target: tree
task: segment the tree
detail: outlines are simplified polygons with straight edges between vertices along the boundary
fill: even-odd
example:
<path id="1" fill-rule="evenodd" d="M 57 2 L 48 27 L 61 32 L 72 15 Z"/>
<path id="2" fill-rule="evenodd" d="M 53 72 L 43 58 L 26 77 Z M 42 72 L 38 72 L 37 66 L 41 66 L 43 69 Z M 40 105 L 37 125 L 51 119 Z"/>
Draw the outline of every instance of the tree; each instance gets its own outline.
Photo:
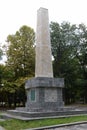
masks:
<path id="1" fill-rule="evenodd" d="M 59 25 L 58 23 L 52 22 L 51 22 L 50 26 L 51 40 L 52 48 L 52 52 L 54 59 L 53 64 L 54 72 L 54 76 L 57 77 L 64 77 L 65 79 L 65 96 L 66 102 L 71 102 L 75 101 L 78 96 L 79 95 L 79 99 L 83 91 L 82 90 L 83 87 L 81 83 L 82 82 L 80 82 L 79 86 L 77 82 L 80 78 L 80 81 L 82 80 L 84 69 L 82 70 L 83 67 L 82 66 L 80 62 L 84 63 L 82 62 L 83 59 L 86 63 L 86 59 L 83 58 L 84 57 L 86 58 L 86 55 L 82 55 L 82 52 L 87 53 L 86 48 L 87 50 L 87 41 L 86 43 L 87 34 L 86 27 L 81 24 L 80 23 L 79 27 L 75 25 L 71 25 L 70 23 L 64 22 Z M 85 50 L 84 47 L 83 40 L 85 44 Z M 87 63 L 86 65 L 85 63 L 85 69 L 86 67 Z M 84 38 L 85 36 L 85 40 Z M 81 59 L 82 57 L 82 60 Z M 80 86 L 82 87 L 79 87 Z M 79 94 L 78 93 L 79 91 Z"/>
<path id="2" fill-rule="evenodd" d="M 3 52 L 1 48 L 0 51 L 0 61 L 2 58 Z"/>
<path id="3" fill-rule="evenodd" d="M 70 60 L 72 60 L 74 55 L 73 54 L 73 50 L 74 48 L 72 43 L 73 41 L 74 38 L 75 40 L 75 36 L 74 32 L 76 28 L 76 26 L 75 25 L 71 26 L 70 23 L 67 23 L 65 22 L 60 25 L 58 23 L 52 22 L 50 26 L 51 30 L 51 40 L 52 48 L 52 52 L 54 59 L 54 63 L 53 61 L 54 67 L 54 74 L 55 78 L 57 76 L 62 77 L 63 72 L 62 72 L 65 65 L 66 64 L 68 68 L 68 63 L 72 61 Z"/>
<path id="4" fill-rule="evenodd" d="M 2 75 L 3 65 L 0 65 L 0 88 L 2 85 Z M 0 61 L 2 59 L 2 55 L 3 55 L 2 49 L 0 49 Z"/>
<path id="5" fill-rule="evenodd" d="M 79 24 L 79 25 L 77 29 L 78 33 L 78 38 L 79 38 L 78 42 L 78 46 L 77 43 L 75 48 L 77 49 L 76 54 L 77 59 L 79 60 L 81 72 L 82 72 L 82 76 L 80 80 L 80 82 L 83 87 L 82 96 L 84 100 L 84 102 L 87 102 L 87 27 L 83 24 Z"/>
<path id="6" fill-rule="evenodd" d="M 2 76 L 3 70 L 2 72 L 3 68 L 3 65 L 0 64 L 0 88 L 2 85 Z M 3 52 L 1 48 L 0 49 L 0 60 L 2 60 Z"/>
<path id="7" fill-rule="evenodd" d="M 35 62 L 35 49 L 34 45 L 35 39 L 35 34 L 33 29 L 27 26 L 23 26 L 13 35 L 9 35 L 7 38 L 7 43 L 8 45 L 6 49 L 7 49 L 7 53 L 6 51 L 7 57 L 7 61 L 5 71 L 6 69 L 5 73 L 8 73 L 7 76 L 3 82 L 4 82 L 4 86 L 1 90 L 7 92 L 8 102 L 10 107 L 13 101 L 15 106 L 18 101 L 22 101 L 24 104 L 24 102 L 26 98 L 24 86 L 26 79 L 28 79 L 30 77 L 34 76 Z M 22 97 L 21 98 L 21 93 L 24 96 Z"/>
<path id="8" fill-rule="evenodd" d="M 30 75 L 28 76 L 33 76 L 34 74 L 34 68 L 35 68 L 34 66 L 35 62 L 34 64 L 35 52 L 34 47 L 35 35 L 34 31 L 30 27 L 24 26 L 20 28 L 19 31 L 17 31 L 15 35 L 9 35 L 7 38 L 7 43 L 9 44 L 7 54 L 7 65 L 14 69 L 15 76 L 16 78 L 20 76 L 24 76 L 23 77 Z"/>
<path id="9" fill-rule="evenodd" d="M 6 100 L 6 96 L 4 92 L 2 92 L 2 89 L 4 85 L 3 83 L 4 75 L 4 69 L 5 67 L 2 63 L 0 66 L 0 101 L 2 104 L 3 106 L 3 102 L 7 101 Z"/>

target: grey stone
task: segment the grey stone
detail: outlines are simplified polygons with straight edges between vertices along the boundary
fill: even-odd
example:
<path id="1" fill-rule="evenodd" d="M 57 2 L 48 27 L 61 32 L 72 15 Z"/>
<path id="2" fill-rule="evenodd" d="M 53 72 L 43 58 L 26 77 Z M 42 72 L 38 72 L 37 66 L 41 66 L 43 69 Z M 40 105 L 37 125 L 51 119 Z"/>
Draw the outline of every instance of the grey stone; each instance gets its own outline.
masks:
<path id="1" fill-rule="evenodd" d="M 27 100 L 26 107 L 29 108 L 29 111 L 52 111 L 56 110 L 54 111 L 60 110 L 61 106 L 63 108 L 62 92 L 62 88 L 64 87 L 64 79 L 60 78 L 54 78 L 42 77 L 39 77 L 31 79 L 26 82 L 25 86 L 27 93 Z M 31 90 L 35 90 L 35 99 L 33 102 L 31 99 Z"/>
<path id="2" fill-rule="evenodd" d="M 36 58 L 35 73 L 35 77 L 53 77 L 53 73 L 52 62 L 51 47 L 50 40 L 49 23 L 48 9 L 42 8 L 40 8 L 37 12 L 37 22 L 36 37 Z"/>
<path id="3" fill-rule="evenodd" d="M 25 84 L 25 88 L 26 90 L 30 88 L 41 87 L 58 87 L 63 88 L 64 86 L 64 79 L 62 78 L 56 78 L 42 77 L 36 77 L 38 78 L 33 78 L 29 80 L 27 80 Z"/>
<path id="4" fill-rule="evenodd" d="M 36 112 L 38 112 L 57 111 L 61 110 L 63 107 L 62 90 L 62 89 L 64 86 L 64 79 L 62 78 L 53 78 L 52 60 L 51 51 L 50 37 L 49 28 L 49 23 L 48 10 L 44 8 L 40 8 L 37 12 L 37 24 L 36 41 L 36 57 L 35 74 L 35 78 L 30 79 L 26 81 L 25 86 L 26 91 L 27 95 L 27 99 L 26 106 L 27 111 Z"/>
<path id="5" fill-rule="evenodd" d="M 4 128 L 0 126 L 0 130 L 6 130 Z"/>
<path id="6" fill-rule="evenodd" d="M 12 115 L 24 117 L 30 118 L 32 118 L 30 119 L 35 118 L 39 117 L 38 118 L 40 117 L 44 118 L 44 117 L 48 118 L 46 117 L 52 117 L 50 118 L 55 117 L 53 118 L 64 117 L 73 115 L 77 115 L 86 114 L 87 112 L 87 111 L 73 111 L 75 110 L 71 111 L 63 111 L 63 109 L 61 109 L 58 111 L 43 111 L 45 112 L 37 111 L 32 111 L 34 112 L 25 110 L 24 109 L 20 111 L 20 109 L 18 110 L 19 109 L 15 110 L 8 110 L 8 114 L 12 114 Z"/>

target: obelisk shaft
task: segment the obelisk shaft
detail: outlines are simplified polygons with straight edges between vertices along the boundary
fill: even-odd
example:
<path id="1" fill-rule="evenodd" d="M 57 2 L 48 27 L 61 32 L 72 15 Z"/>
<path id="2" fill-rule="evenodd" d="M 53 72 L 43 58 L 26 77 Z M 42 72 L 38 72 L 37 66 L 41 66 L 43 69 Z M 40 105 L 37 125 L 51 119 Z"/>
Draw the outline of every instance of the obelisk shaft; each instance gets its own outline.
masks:
<path id="1" fill-rule="evenodd" d="M 35 77 L 53 77 L 52 61 L 51 48 L 50 39 L 49 24 L 48 10 L 44 8 L 40 8 L 37 12 L 37 23 L 36 38 L 36 58 L 35 73 Z"/>

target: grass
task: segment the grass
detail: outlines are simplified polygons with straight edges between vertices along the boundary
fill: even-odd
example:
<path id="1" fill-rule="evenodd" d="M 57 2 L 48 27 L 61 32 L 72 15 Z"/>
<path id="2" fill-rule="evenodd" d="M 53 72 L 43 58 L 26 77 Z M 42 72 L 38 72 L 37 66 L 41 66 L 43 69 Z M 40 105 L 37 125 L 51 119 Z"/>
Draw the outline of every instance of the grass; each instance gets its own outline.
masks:
<path id="1" fill-rule="evenodd" d="M 0 126 L 4 127 L 6 130 L 21 130 L 30 128 L 34 128 L 39 127 L 48 126 L 62 124 L 74 122 L 81 121 L 87 121 L 87 115 L 84 115 L 80 116 L 75 116 L 63 118 L 59 118 L 55 119 L 56 118 L 52 119 L 45 119 L 39 120 L 27 121 L 23 121 L 14 119 L 8 120 L 1 122 L 0 121 Z"/>

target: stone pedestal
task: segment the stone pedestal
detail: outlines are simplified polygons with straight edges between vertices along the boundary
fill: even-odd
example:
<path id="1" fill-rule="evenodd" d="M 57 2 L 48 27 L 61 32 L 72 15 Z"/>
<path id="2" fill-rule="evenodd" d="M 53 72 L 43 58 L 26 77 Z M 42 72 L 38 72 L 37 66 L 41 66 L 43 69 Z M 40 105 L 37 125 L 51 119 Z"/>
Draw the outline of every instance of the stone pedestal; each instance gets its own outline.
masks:
<path id="1" fill-rule="evenodd" d="M 60 78 L 52 78 L 42 77 L 39 77 L 31 79 L 26 82 L 25 87 L 27 94 L 27 100 L 26 107 L 27 111 L 36 112 L 40 112 L 55 111 L 60 111 L 63 107 L 62 93 L 62 89 L 64 86 L 64 79 Z"/>

